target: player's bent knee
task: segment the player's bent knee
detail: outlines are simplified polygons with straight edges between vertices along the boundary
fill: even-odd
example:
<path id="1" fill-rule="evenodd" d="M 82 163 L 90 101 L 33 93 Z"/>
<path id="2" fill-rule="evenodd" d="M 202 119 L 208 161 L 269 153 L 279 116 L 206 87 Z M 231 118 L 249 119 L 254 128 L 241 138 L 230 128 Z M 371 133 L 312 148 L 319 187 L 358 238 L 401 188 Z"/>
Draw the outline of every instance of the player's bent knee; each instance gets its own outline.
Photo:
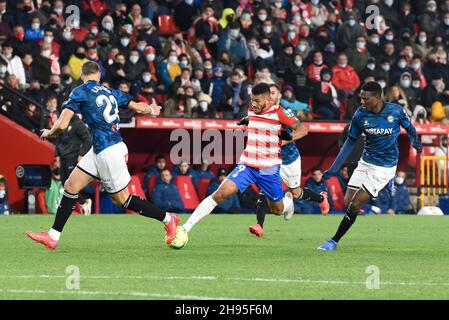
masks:
<path id="1" fill-rule="evenodd" d="M 130 195 L 128 190 L 126 189 L 114 194 L 111 194 L 112 202 L 116 205 L 120 206 L 124 207 L 123 206 L 128 199 L 129 195 Z"/>
<path id="2" fill-rule="evenodd" d="M 64 190 L 71 194 L 77 194 L 81 191 L 79 190 L 78 189 L 76 183 L 69 177 L 70 178 L 66 180 L 64 184 Z"/>

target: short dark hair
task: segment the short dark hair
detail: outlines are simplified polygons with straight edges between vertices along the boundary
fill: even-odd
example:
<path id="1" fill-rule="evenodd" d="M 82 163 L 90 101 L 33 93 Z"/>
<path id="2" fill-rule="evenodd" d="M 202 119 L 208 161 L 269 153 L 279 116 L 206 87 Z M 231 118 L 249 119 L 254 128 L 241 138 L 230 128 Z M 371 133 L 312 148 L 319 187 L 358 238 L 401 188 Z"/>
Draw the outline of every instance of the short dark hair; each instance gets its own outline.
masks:
<path id="1" fill-rule="evenodd" d="M 369 81 L 362 86 L 361 90 L 366 91 L 364 92 L 369 92 L 375 95 L 380 96 L 381 96 L 382 92 L 382 88 L 378 82 L 373 81 Z"/>
<path id="2" fill-rule="evenodd" d="M 311 171 L 313 173 L 317 171 L 323 172 L 322 171 L 320 167 L 313 167 Z"/>
<path id="3" fill-rule="evenodd" d="M 156 162 L 162 159 L 165 160 L 165 156 L 161 154 L 160 154 L 156 156 L 155 161 Z"/>
<path id="4" fill-rule="evenodd" d="M 279 85 L 275 83 L 271 83 L 270 85 L 269 83 L 270 90 L 273 86 L 274 87 L 279 91 L 281 91 L 281 90 Z"/>
<path id="5" fill-rule="evenodd" d="M 96 62 L 92 61 L 86 61 L 82 66 L 82 73 L 85 77 L 86 76 L 93 74 L 96 74 L 100 72 L 100 68 L 98 64 Z"/>
<path id="6" fill-rule="evenodd" d="M 256 85 L 252 88 L 252 94 L 255 95 L 269 94 L 270 92 L 270 85 L 266 83 L 260 83 Z"/>

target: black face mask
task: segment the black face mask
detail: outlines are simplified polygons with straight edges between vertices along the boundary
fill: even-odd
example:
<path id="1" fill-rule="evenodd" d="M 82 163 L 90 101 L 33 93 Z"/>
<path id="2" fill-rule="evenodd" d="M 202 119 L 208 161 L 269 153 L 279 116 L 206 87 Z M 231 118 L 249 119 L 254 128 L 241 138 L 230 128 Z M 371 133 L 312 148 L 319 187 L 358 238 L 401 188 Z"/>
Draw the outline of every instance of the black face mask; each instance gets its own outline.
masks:
<path id="1" fill-rule="evenodd" d="M 61 79 L 64 81 L 68 81 L 70 78 L 70 74 L 62 74 Z"/>
<path id="2" fill-rule="evenodd" d="M 60 174 L 60 169 L 58 168 L 53 168 L 52 172 L 55 176 Z"/>
<path id="3" fill-rule="evenodd" d="M 49 86 L 49 90 L 50 89 L 54 91 L 59 89 L 59 85 L 57 84 L 50 84 Z"/>
<path id="4" fill-rule="evenodd" d="M 231 86 L 235 88 L 238 87 L 239 83 L 235 82 L 231 82 Z"/>
<path id="5" fill-rule="evenodd" d="M 79 52 L 75 53 L 75 56 L 80 59 L 84 59 L 85 57 L 85 53 L 77 53 Z"/>
<path id="6" fill-rule="evenodd" d="M 107 40 L 101 39 L 103 40 L 99 40 L 99 45 L 102 46 L 107 46 L 108 42 Z"/>
<path id="7" fill-rule="evenodd" d="M 266 51 L 270 51 L 271 46 L 268 44 L 261 44 L 261 46 L 260 46 L 262 49 Z"/>
<path id="8" fill-rule="evenodd" d="M 182 44 L 182 40 L 180 39 L 176 39 L 175 42 L 178 46 Z"/>
<path id="9" fill-rule="evenodd" d="M 178 100 L 182 100 L 183 99 L 185 95 L 183 94 L 178 94 L 177 97 Z"/>

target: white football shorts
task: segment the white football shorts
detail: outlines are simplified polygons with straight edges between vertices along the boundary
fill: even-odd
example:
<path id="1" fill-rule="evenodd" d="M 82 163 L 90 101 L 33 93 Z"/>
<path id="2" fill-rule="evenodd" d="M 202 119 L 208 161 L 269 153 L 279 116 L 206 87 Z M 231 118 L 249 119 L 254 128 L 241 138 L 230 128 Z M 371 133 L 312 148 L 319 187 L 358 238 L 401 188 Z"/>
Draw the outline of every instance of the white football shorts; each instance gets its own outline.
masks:
<path id="1" fill-rule="evenodd" d="M 131 179 L 127 166 L 128 154 L 128 149 L 124 142 L 121 142 L 109 147 L 97 154 L 94 153 L 93 148 L 91 148 L 79 162 L 76 166 L 82 171 L 98 180 L 100 180 L 108 193 L 113 194 L 121 191 L 127 187 Z"/>
<path id="2" fill-rule="evenodd" d="M 286 165 L 281 165 L 280 172 L 281 177 L 285 184 L 286 184 L 288 188 L 293 189 L 300 187 L 301 183 L 301 157 L 297 157 L 299 158 L 290 164 Z"/>
<path id="3" fill-rule="evenodd" d="M 395 177 L 396 171 L 396 166 L 390 168 L 382 167 L 370 164 L 360 160 L 357 167 L 354 171 L 348 184 L 348 188 L 357 190 L 361 188 L 370 194 L 374 198 L 376 198 L 379 192 Z"/>

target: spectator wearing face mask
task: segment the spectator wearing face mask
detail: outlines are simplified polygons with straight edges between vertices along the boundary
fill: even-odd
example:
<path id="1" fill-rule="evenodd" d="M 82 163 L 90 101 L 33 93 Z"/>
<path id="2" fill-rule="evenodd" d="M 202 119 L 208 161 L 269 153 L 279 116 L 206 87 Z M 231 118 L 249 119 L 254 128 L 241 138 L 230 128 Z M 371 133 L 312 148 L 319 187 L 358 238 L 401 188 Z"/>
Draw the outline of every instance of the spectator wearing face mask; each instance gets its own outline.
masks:
<path id="1" fill-rule="evenodd" d="M 0 56 L 7 64 L 7 68 L 8 74 L 14 74 L 16 77 L 20 86 L 26 86 L 26 80 L 25 71 L 22 60 L 18 56 L 14 54 L 12 45 L 9 41 L 5 41 L 2 45 L 2 48 Z"/>
<path id="2" fill-rule="evenodd" d="M 260 69 L 264 67 L 268 67 L 270 71 L 271 72 L 275 72 L 278 70 L 276 65 L 275 60 L 274 52 L 271 46 L 270 41 L 268 38 L 262 38 L 261 40 L 259 49 L 257 49 L 257 56 L 255 61 L 255 65 L 256 69 Z"/>
<path id="3" fill-rule="evenodd" d="M 371 54 L 367 51 L 366 46 L 366 41 L 365 36 L 358 36 L 356 39 L 355 46 L 352 47 L 345 50 L 345 52 L 348 58 L 348 63 L 353 67 L 356 72 L 360 72 L 364 69 L 368 62 L 369 58 L 371 58 Z"/>
<path id="4" fill-rule="evenodd" d="M 375 78 L 382 77 L 386 78 L 385 73 L 381 68 L 377 68 L 376 64 L 376 60 L 374 57 L 370 57 L 372 58 L 369 58 L 366 65 L 364 69 L 359 72 L 358 75 L 359 79 L 363 79 L 367 77 L 369 75 L 373 75 Z"/>
<path id="5" fill-rule="evenodd" d="M 240 25 L 236 22 L 231 22 L 225 30 L 221 32 L 218 42 L 218 47 L 221 52 L 226 51 L 230 53 L 232 58 L 232 62 L 236 64 L 245 64 L 249 61 L 250 57 L 250 53 L 246 39 L 240 32 Z"/>
<path id="6" fill-rule="evenodd" d="M 339 119 L 340 114 L 338 97 L 337 90 L 332 83 L 332 71 L 327 68 L 321 71 L 320 75 L 321 81 L 315 84 L 312 98 L 313 104 L 313 109 L 314 113 L 319 115 L 323 117 L 323 119 L 330 120 L 335 120 Z"/>
<path id="7" fill-rule="evenodd" d="M 328 65 L 324 63 L 323 59 L 323 55 L 321 51 L 315 51 L 313 54 L 313 61 L 307 68 L 307 78 L 311 85 L 313 85 L 321 81 L 321 71 L 324 69 L 328 68 Z"/>
<path id="8" fill-rule="evenodd" d="M 444 40 L 445 38 L 446 44 L 449 39 L 449 11 L 448 11 L 444 13 L 442 20 L 439 26 L 436 31 L 436 34 L 442 36 Z"/>
<path id="9" fill-rule="evenodd" d="M 206 94 L 202 93 L 201 92 L 198 96 L 198 105 L 194 108 L 192 113 L 192 117 L 196 117 L 203 118 L 209 117 L 215 113 L 212 106 L 211 107 L 212 100 L 210 96 Z"/>
<path id="10" fill-rule="evenodd" d="M 102 60 L 100 58 L 98 53 L 98 49 L 95 45 L 87 50 L 87 56 L 88 60 L 96 62 L 100 67 L 101 79 L 105 79 L 106 75 L 106 69 L 104 65 Z"/>
<path id="11" fill-rule="evenodd" d="M 276 59 L 277 72 L 277 76 L 281 78 L 285 78 L 285 74 L 288 69 L 292 68 L 294 61 L 294 46 L 291 44 L 285 44 L 283 47 L 283 51 L 281 55 Z"/>
<path id="12" fill-rule="evenodd" d="M 412 74 L 409 72 L 404 72 L 401 76 L 399 81 L 399 85 L 403 92 L 407 102 L 408 107 L 411 113 L 413 110 L 416 104 L 416 99 L 414 93 L 412 89 Z"/>
<path id="13" fill-rule="evenodd" d="M 10 212 L 10 208 L 8 200 L 8 184 L 6 179 L 1 175 L 0 176 L 0 214 L 7 215 L 8 215 L 12 212 Z"/>
<path id="14" fill-rule="evenodd" d="M 146 66 L 144 62 L 141 59 L 139 51 L 136 49 L 132 49 L 129 55 L 128 60 L 125 65 L 126 78 L 131 82 L 133 82 L 146 70 Z"/>
<path id="15" fill-rule="evenodd" d="M 25 40 L 30 41 L 34 41 L 36 42 L 44 37 L 44 30 L 39 17 L 38 18 L 37 16 L 32 19 L 30 27 L 26 30 L 25 35 Z"/>
<path id="16" fill-rule="evenodd" d="M 41 46 L 44 44 L 50 45 L 52 55 L 53 54 L 59 58 L 60 50 L 60 44 L 55 41 L 54 32 L 50 29 L 46 29 L 44 33 L 44 37 L 38 41 L 38 45 Z"/>
<path id="17" fill-rule="evenodd" d="M 261 36 L 269 39 L 271 47 L 276 55 L 279 55 L 282 51 L 281 35 L 277 29 L 276 28 L 272 20 L 268 19 L 263 22 L 263 25 L 262 30 L 259 30 Z"/>
<path id="18" fill-rule="evenodd" d="M 297 49 L 297 53 L 301 56 L 303 61 L 307 59 L 309 55 L 312 51 L 312 48 L 308 41 L 302 38 L 300 38 L 298 42 L 298 44 L 296 48 Z"/>
<path id="19" fill-rule="evenodd" d="M 142 21 L 142 25 L 140 30 L 139 31 L 139 36 L 141 36 L 143 40 L 147 43 L 147 46 L 153 47 L 155 51 L 155 53 L 160 54 L 158 55 L 162 54 L 162 47 L 160 39 L 158 33 L 151 20 L 151 19 L 147 18 L 143 18 Z"/>
<path id="20" fill-rule="evenodd" d="M 181 67 L 180 67 L 177 54 L 175 50 L 170 50 L 166 60 L 162 61 L 159 65 L 158 73 L 158 77 L 162 82 L 166 88 L 170 88 L 173 83 L 177 77 L 181 75 Z"/>
<path id="21" fill-rule="evenodd" d="M 406 175 L 404 171 L 398 171 L 395 178 L 394 183 L 394 188 L 392 192 L 391 207 L 391 211 L 388 213 L 403 214 L 414 214 L 416 213 L 411 203 L 410 198 L 409 191 L 405 183 L 405 179 Z"/>
<path id="22" fill-rule="evenodd" d="M 152 77 L 151 73 L 146 70 L 142 72 L 141 76 L 136 79 L 131 85 L 130 93 L 132 96 L 137 98 L 143 91 L 144 86 L 148 84 L 149 84 L 152 89 L 153 87 L 154 95 L 156 94 L 156 81 L 153 80 Z"/>
<path id="23" fill-rule="evenodd" d="M 187 96 L 187 89 L 191 90 L 193 95 L 193 88 L 188 86 L 184 87 L 180 87 L 176 90 L 176 94 L 170 97 L 164 104 L 164 116 L 168 117 L 191 118 L 192 110 L 195 106 L 192 105 L 192 100 L 190 96 Z"/>
<path id="24" fill-rule="evenodd" d="M 68 62 L 69 67 L 70 65 L 71 71 L 71 77 L 75 80 L 79 80 L 81 77 L 81 68 L 84 63 L 88 61 L 89 61 L 86 57 L 86 50 L 84 47 L 80 46 L 81 47 L 78 47 L 76 51 L 70 58 Z"/>
<path id="25" fill-rule="evenodd" d="M 285 83 L 293 87 L 293 91 L 295 96 L 298 101 L 304 102 L 308 102 L 309 98 L 311 94 L 310 89 L 306 84 L 307 80 L 307 72 L 305 66 L 303 65 L 303 61 L 302 57 L 299 53 L 295 53 L 294 58 L 293 65 L 288 69 L 287 69 L 284 77 Z"/>
<path id="26" fill-rule="evenodd" d="M 295 97 L 293 92 L 293 88 L 287 84 L 282 91 L 282 97 L 280 101 L 282 106 L 289 108 L 294 111 L 296 115 L 301 121 L 305 121 L 310 120 L 310 108 L 308 104 L 306 103 L 299 102 Z"/>
<path id="27" fill-rule="evenodd" d="M 42 119 L 41 126 L 42 129 L 51 129 L 58 118 L 59 116 L 59 111 L 57 110 L 58 104 L 57 97 L 54 95 L 48 97 L 46 103 L 46 108 L 42 111 L 43 113 L 41 119 Z"/>
<path id="28" fill-rule="evenodd" d="M 365 35 L 365 31 L 358 22 L 355 12 L 351 12 L 347 14 L 347 19 L 344 24 L 341 25 L 338 30 L 336 40 L 337 50 L 342 51 L 352 47 L 358 37 Z"/>
<path id="29" fill-rule="evenodd" d="M 312 28 L 318 28 L 324 25 L 328 17 L 329 13 L 325 5 L 319 0 L 311 0 L 310 4 L 306 5 L 306 10 L 302 13 L 304 14 L 302 15 L 307 14 L 308 19 L 310 19 L 310 21 Z"/>

